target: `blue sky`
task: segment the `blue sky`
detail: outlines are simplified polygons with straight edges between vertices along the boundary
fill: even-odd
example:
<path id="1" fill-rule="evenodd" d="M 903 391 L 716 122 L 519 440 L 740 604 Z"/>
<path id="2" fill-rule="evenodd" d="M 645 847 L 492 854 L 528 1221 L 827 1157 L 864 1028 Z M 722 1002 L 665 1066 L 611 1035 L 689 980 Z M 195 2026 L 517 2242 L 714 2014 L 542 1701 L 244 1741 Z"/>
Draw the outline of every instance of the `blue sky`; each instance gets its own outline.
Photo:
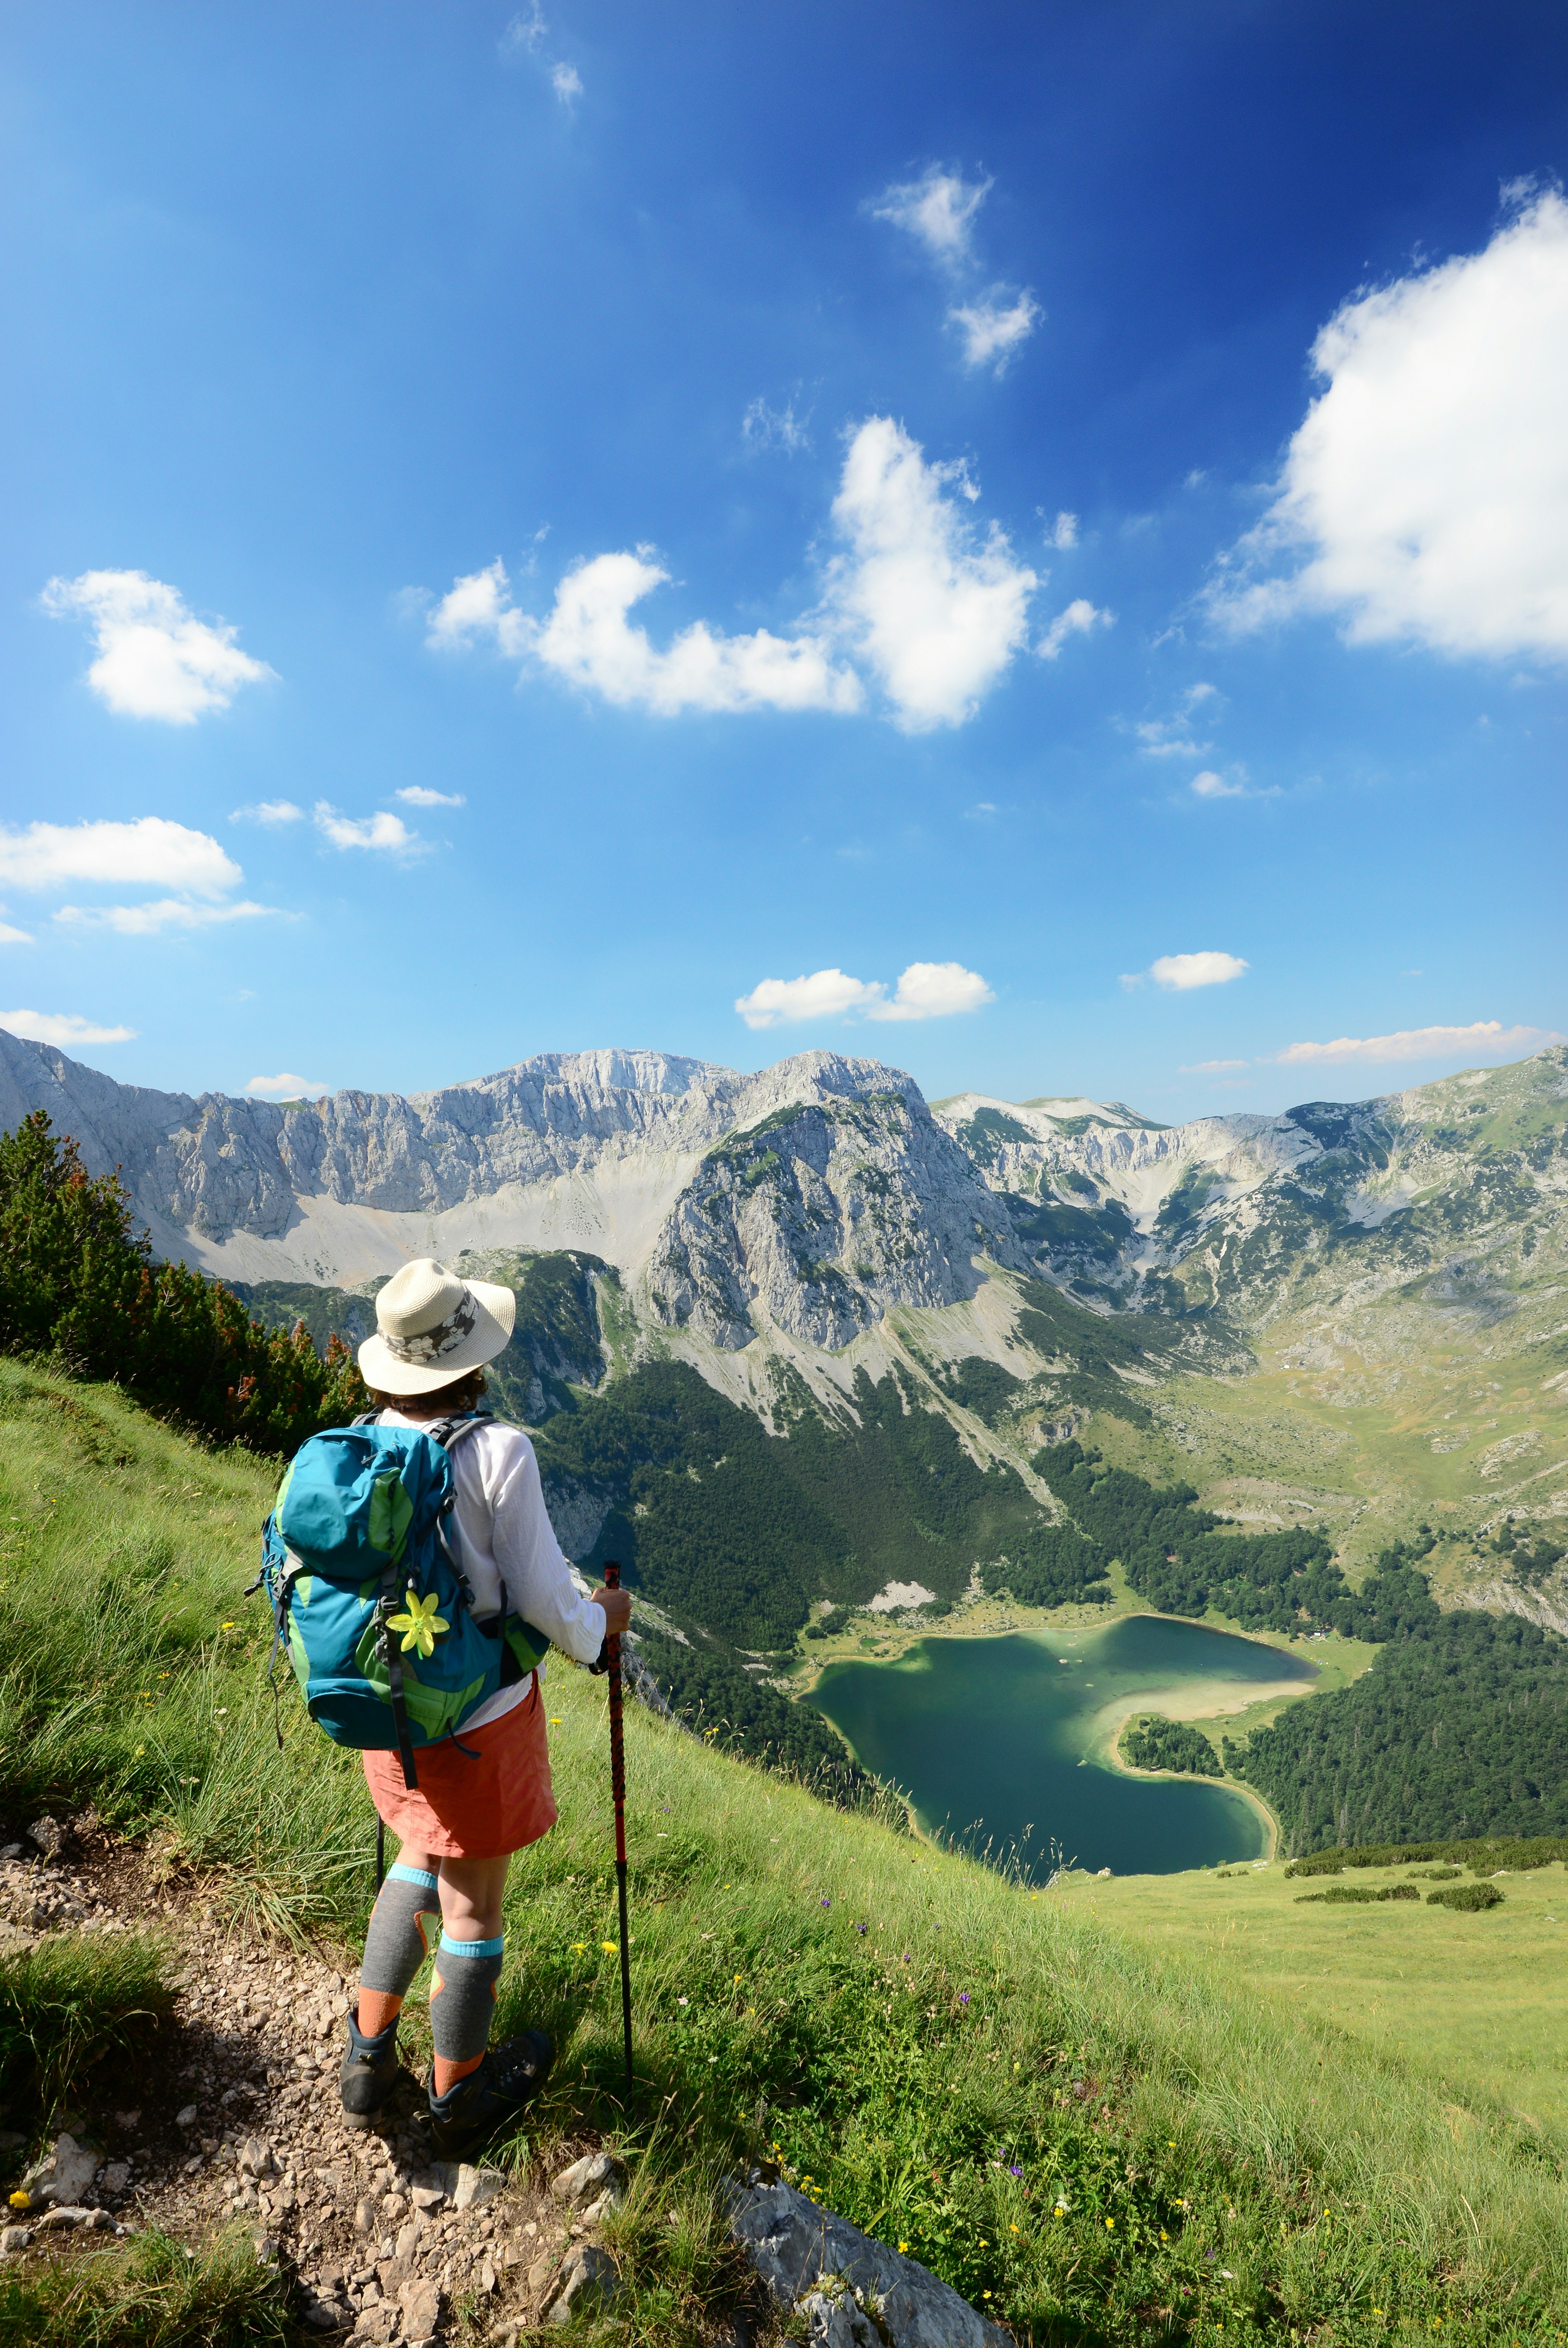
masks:
<path id="1" fill-rule="evenodd" d="M 88 7 L 62 0 L 0 34 L 5 299 L 0 1016 L 127 1080 L 186 1088 L 424 1087 L 548 1050 L 640 1044 L 750 1067 L 813 1044 L 892 1059 L 936 1095 L 1097 1093 L 1164 1117 L 1365 1095 L 1522 1052 L 1568 1028 L 1562 901 L 1568 584 L 1567 21 L 1557 5 L 618 6 Z"/>

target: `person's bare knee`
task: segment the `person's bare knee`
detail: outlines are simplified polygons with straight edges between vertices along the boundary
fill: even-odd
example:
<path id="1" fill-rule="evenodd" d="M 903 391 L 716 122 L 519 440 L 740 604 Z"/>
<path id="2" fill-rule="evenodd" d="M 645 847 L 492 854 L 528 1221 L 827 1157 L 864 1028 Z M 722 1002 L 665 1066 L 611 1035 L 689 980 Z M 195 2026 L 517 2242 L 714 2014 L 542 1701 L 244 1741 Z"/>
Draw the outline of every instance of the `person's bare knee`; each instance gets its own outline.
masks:
<path id="1" fill-rule="evenodd" d="M 502 1929 L 502 1906 L 511 1855 L 487 1859 L 442 1859 L 438 1864 L 443 1927 L 454 1939 L 485 1940 L 500 1936 Z"/>

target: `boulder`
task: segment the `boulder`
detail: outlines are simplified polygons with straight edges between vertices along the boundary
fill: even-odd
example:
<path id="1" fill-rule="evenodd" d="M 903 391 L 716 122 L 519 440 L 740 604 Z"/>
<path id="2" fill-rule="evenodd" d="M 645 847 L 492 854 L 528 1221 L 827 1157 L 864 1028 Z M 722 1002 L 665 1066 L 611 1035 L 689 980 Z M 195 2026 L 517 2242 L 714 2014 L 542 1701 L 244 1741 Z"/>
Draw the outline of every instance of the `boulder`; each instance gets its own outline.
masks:
<path id="1" fill-rule="evenodd" d="M 581 2314 L 603 2312 L 613 2306 L 619 2294 L 619 2278 L 614 2263 L 607 2252 L 594 2245 L 575 2245 L 564 2260 L 558 2290 L 547 2312 L 545 2321 L 552 2326 L 566 2324 Z"/>
<path id="2" fill-rule="evenodd" d="M 103 2159 L 99 2152 L 80 2144 L 68 2133 L 61 2132 L 49 2154 L 23 2179 L 23 2187 L 35 2204 L 61 2205 L 77 2203 L 94 2181 Z"/>
<path id="3" fill-rule="evenodd" d="M 779 2311 L 803 2316 L 813 2348 L 1008 2348 L 1007 2335 L 917 2261 L 882 2244 L 781 2181 L 769 2182 L 755 2171 L 746 2185 L 732 2185 L 727 2196 L 730 2228 Z"/>

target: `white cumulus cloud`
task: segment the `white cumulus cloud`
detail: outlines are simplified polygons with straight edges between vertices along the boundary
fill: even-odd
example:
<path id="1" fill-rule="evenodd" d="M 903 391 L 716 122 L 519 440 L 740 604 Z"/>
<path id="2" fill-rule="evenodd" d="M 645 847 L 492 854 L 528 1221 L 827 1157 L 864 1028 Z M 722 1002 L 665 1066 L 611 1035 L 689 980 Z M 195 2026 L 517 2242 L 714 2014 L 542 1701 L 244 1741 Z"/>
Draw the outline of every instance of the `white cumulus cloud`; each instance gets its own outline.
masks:
<path id="1" fill-rule="evenodd" d="M 67 827 L 37 821 L 17 831 L 0 829 L 0 880 L 15 888 L 39 891 L 74 881 L 107 882 L 121 886 L 151 885 L 208 898 L 222 897 L 242 881 L 242 872 L 211 836 L 168 819 L 147 817 L 128 821 L 86 821 Z"/>
<path id="2" fill-rule="evenodd" d="M 812 1019 L 840 1017 L 851 1011 L 863 1011 L 885 996 L 885 986 L 856 980 L 835 967 L 802 975 L 792 981 L 766 978 L 747 994 L 736 999 L 734 1007 L 751 1029 L 765 1029 Z"/>
<path id="3" fill-rule="evenodd" d="M 872 417 L 859 427 L 850 444 L 832 517 L 850 551 L 830 565 L 825 609 L 885 691 L 900 727 L 910 732 L 964 722 L 1008 664 L 1026 634 L 1029 597 L 1039 583 L 1036 572 L 1016 560 L 998 525 L 980 533 L 950 493 L 955 487 L 971 504 L 975 494 L 962 467 L 928 464 L 919 445 L 891 417 Z"/>
<path id="4" fill-rule="evenodd" d="M 319 1097 L 328 1089 L 324 1084 L 284 1072 L 273 1076 L 258 1076 L 249 1080 L 244 1087 L 244 1096 L 269 1100 Z"/>
<path id="5" fill-rule="evenodd" d="M 1244 960 L 1223 952 L 1208 951 L 1156 957 L 1145 973 L 1124 974 L 1120 983 L 1127 987 L 1137 987 L 1147 977 L 1167 991 L 1186 991 L 1233 981 L 1245 973 L 1251 965 Z"/>
<path id="6" fill-rule="evenodd" d="M 283 827 L 302 820 L 304 813 L 303 808 L 290 800 L 281 798 L 242 806 L 232 811 L 230 820 L 234 822 L 252 821 L 272 828 Z"/>
<path id="7" fill-rule="evenodd" d="M 862 982 L 833 967 L 791 980 L 764 979 L 748 994 L 737 999 L 734 1007 L 753 1030 L 858 1014 L 882 1022 L 920 1020 L 972 1012 L 995 999 L 983 977 L 956 963 L 914 963 L 906 968 L 891 994 L 883 982 Z"/>
<path id="8" fill-rule="evenodd" d="M 1374 1065 L 1467 1056 L 1477 1054 L 1523 1056 L 1563 1040 L 1558 1033 L 1523 1025 L 1504 1027 L 1499 1021 L 1478 1021 L 1466 1025 L 1435 1025 L 1367 1038 L 1342 1037 L 1329 1042 L 1295 1043 L 1274 1056 L 1277 1065 Z"/>
<path id="9" fill-rule="evenodd" d="M 1410 640 L 1449 655 L 1568 655 L 1568 433 L 1563 430 L 1564 386 L 1568 384 L 1568 205 L 1555 191 L 1536 195 L 1476 254 L 1462 256 L 1349 300 L 1317 336 L 1312 358 L 1326 386 L 1291 442 L 1274 503 L 1222 568 L 1210 595 L 1215 614 L 1240 631 L 1309 609 L 1341 612 L 1351 642 Z"/>
<path id="10" fill-rule="evenodd" d="M 273 676 L 272 669 L 238 649 L 235 628 L 220 621 L 210 624 L 195 618 L 176 589 L 139 571 L 105 571 L 48 581 L 42 596 L 43 608 L 56 617 L 84 617 L 93 627 L 98 654 L 88 669 L 88 685 L 108 707 L 119 714 L 189 725 L 205 712 L 227 707 L 238 687 Z"/>
<path id="11" fill-rule="evenodd" d="M 973 1012 L 996 999 L 984 978 L 955 962 L 911 963 L 901 975 L 892 998 L 869 1005 L 867 1015 L 874 1020 L 893 1021 L 921 1020 Z"/>
<path id="12" fill-rule="evenodd" d="M 1106 610 L 1095 607 L 1088 599 L 1077 598 L 1050 622 L 1035 648 L 1039 657 L 1055 661 L 1065 644 L 1073 635 L 1091 633 L 1096 627 L 1114 625 L 1114 615 Z"/>
<path id="13" fill-rule="evenodd" d="M 251 901 L 222 904 L 197 904 L 187 899 L 168 898 L 141 904 L 86 908 L 67 904 L 57 910 L 53 918 L 58 922 L 81 930 L 106 930 L 120 935 L 155 935 L 170 930 L 191 931 L 275 912 L 276 909 Z"/>
<path id="14" fill-rule="evenodd" d="M 843 712 L 860 707 L 863 690 L 852 670 L 835 665 L 826 642 L 817 633 L 781 638 L 766 630 L 728 637 L 695 622 L 661 650 L 626 615 L 670 574 L 642 553 L 604 554 L 580 564 L 560 582 L 552 612 L 542 623 L 512 607 L 503 564 L 459 581 L 433 614 L 428 640 L 437 645 L 459 644 L 487 633 L 506 654 L 530 654 L 563 679 L 601 694 L 609 702 L 668 716 L 689 710 L 719 711 L 824 709 Z"/>
<path id="15" fill-rule="evenodd" d="M 1193 793 L 1202 798 L 1210 798 L 1248 796 L 1244 781 L 1229 779 L 1213 770 L 1203 770 L 1192 778 L 1191 787 Z"/>
<path id="16" fill-rule="evenodd" d="M 945 171 L 934 162 L 917 180 L 892 185 L 871 206 L 872 216 L 903 229 L 915 237 L 933 259 L 946 266 L 957 266 L 969 258 L 974 218 L 994 182 L 989 177 L 967 183 L 959 172 Z"/>
<path id="17" fill-rule="evenodd" d="M 66 1049 L 79 1045 L 112 1044 L 133 1039 L 137 1031 L 128 1026 L 101 1025 L 75 1014 L 49 1014 L 21 1008 L 8 1011 L 0 1010 L 0 1027 L 17 1036 Z"/>
<path id="18" fill-rule="evenodd" d="M 34 942 L 32 934 L 0 919 L 0 945 L 30 943 Z M 5 908 L 0 905 L 0 915 L 4 914 Z"/>
<path id="19" fill-rule="evenodd" d="M 1009 289 L 995 287 L 972 301 L 949 308 L 947 320 L 962 335 L 964 364 L 972 370 L 989 366 L 999 378 L 1045 314 L 1027 288 L 1008 298 Z"/>
<path id="20" fill-rule="evenodd" d="M 400 802 L 421 808 L 461 808 L 467 804 L 465 794 L 441 792 L 427 787 L 411 786 L 398 788 L 392 795 Z"/>
<path id="21" fill-rule="evenodd" d="M 362 819 L 346 818 L 325 800 L 317 801 L 313 811 L 315 827 L 333 847 L 342 850 L 368 850 L 405 856 L 422 852 L 426 843 L 407 827 L 399 817 L 385 809 Z"/>
<path id="22" fill-rule="evenodd" d="M 686 711 L 820 710 L 850 715 L 865 705 L 864 670 L 883 690 L 894 722 L 908 732 L 965 722 L 1027 636 L 1028 601 L 1039 582 L 996 524 L 982 531 L 969 515 L 979 494 L 961 465 L 928 464 L 919 445 L 891 417 L 870 417 L 851 434 L 830 518 L 844 548 L 827 563 L 820 604 L 784 636 L 765 630 L 727 636 L 698 620 L 661 648 L 628 614 L 670 576 L 646 548 L 584 560 L 559 582 L 552 608 L 542 622 L 516 606 L 502 560 L 459 579 L 428 615 L 427 642 L 439 649 L 489 641 L 502 655 L 539 664 L 614 704 L 669 716 Z M 1054 621 L 1040 651 L 1053 658 L 1067 636 L 1110 621 L 1081 599 Z"/>

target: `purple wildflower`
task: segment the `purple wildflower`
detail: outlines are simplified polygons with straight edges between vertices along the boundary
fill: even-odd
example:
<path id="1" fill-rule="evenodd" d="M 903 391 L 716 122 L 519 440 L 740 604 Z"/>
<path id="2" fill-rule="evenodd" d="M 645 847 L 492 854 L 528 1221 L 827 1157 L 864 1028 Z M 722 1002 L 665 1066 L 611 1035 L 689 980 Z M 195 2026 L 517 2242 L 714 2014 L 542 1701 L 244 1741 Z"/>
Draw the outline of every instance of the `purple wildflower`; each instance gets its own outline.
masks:
<path id="1" fill-rule="evenodd" d="M 830 1907 L 830 1900 L 824 1896 L 820 1900 L 820 1904 L 825 1909 Z"/>
<path id="2" fill-rule="evenodd" d="M 910 1952 L 903 1952 L 901 1961 L 907 1964 L 913 1961 Z"/>
<path id="3" fill-rule="evenodd" d="M 965 2005 L 971 2002 L 969 1992 L 960 1993 L 959 2003 Z"/>
<path id="4" fill-rule="evenodd" d="M 1020 2165 L 1010 2165 L 1008 2173 L 1015 2178 L 1021 2177 L 1023 2172 Z"/>
<path id="5" fill-rule="evenodd" d="M 866 1934 L 868 1928 L 866 1924 L 862 1922 L 855 1926 L 856 1932 L 861 1936 Z"/>

